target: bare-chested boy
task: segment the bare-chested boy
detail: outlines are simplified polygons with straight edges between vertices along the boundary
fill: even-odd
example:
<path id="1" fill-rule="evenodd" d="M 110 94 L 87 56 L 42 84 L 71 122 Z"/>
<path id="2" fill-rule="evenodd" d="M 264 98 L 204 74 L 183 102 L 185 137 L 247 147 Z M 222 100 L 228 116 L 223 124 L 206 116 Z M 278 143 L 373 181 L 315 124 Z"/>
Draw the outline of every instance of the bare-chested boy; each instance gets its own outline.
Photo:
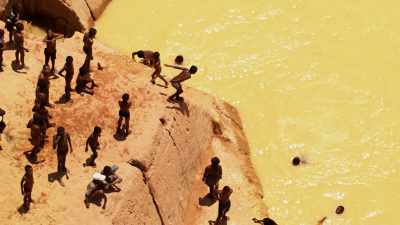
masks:
<path id="1" fill-rule="evenodd" d="M 49 92 L 50 84 L 49 77 L 51 73 L 49 66 L 45 65 L 44 65 L 40 75 L 39 76 L 37 83 L 36 92 L 36 96 L 37 100 L 39 98 L 39 94 L 43 94 L 45 97 L 44 102 L 44 106 L 51 106 L 49 100 Z"/>
<path id="2" fill-rule="evenodd" d="M 66 161 L 66 157 L 68 153 L 69 152 L 73 153 L 73 150 L 71 142 L 70 135 L 66 132 L 64 127 L 58 127 L 57 132 L 53 139 L 53 149 L 56 149 L 57 153 L 57 159 L 58 163 L 57 170 L 58 173 L 65 173 L 68 179 L 67 170 L 67 169 L 65 165 Z"/>
<path id="3" fill-rule="evenodd" d="M 130 108 L 132 104 L 129 100 L 130 97 L 129 94 L 125 93 L 122 97 L 122 101 L 119 101 L 120 110 L 119 111 L 119 118 L 117 126 L 117 134 L 121 129 L 122 121 L 125 120 L 125 124 L 124 129 L 125 127 L 125 132 L 124 130 L 126 137 L 130 132 L 129 128 L 130 114 Z"/>
<path id="4" fill-rule="evenodd" d="M 19 10 L 17 6 L 18 5 L 13 5 L 11 9 L 11 10 L 7 16 L 6 21 L 6 28 L 9 33 L 9 42 L 12 43 L 14 42 L 13 39 L 15 31 L 15 29 L 16 25 L 19 20 Z"/>
<path id="5" fill-rule="evenodd" d="M 93 45 L 95 37 L 96 37 L 97 31 L 95 28 L 90 28 L 89 31 L 84 34 L 83 41 L 84 45 L 83 50 L 86 55 L 84 66 L 87 67 L 88 70 L 90 70 L 90 63 L 92 59 L 93 61 Z"/>
<path id="6" fill-rule="evenodd" d="M 25 51 L 28 52 L 30 51 L 24 47 L 24 35 L 23 31 L 24 29 L 24 25 L 21 23 L 17 23 L 16 26 L 16 31 L 14 34 L 14 39 L 16 46 L 16 50 L 15 54 L 16 58 L 16 64 L 21 67 L 24 68 L 25 66 Z"/>
<path id="7" fill-rule="evenodd" d="M 93 95 L 94 93 L 93 89 L 97 86 L 92 78 L 91 77 L 88 68 L 84 65 L 79 69 L 79 73 L 77 78 L 76 81 L 76 85 L 75 89 L 77 93 L 83 95 L 83 93 L 87 93 L 88 94 Z M 88 86 L 88 84 L 91 84 L 91 86 Z"/>
<path id="8" fill-rule="evenodd" d="M 72 88 L 71 89 L 71 84 L 73 77 L 74 73 L 73 58 L 72 56 L 68 56 L 66 59 L 66 61 L 64 67 L 60 70 L 58 74 L 61 76 L 64 76 L 65 80 L 65 97 L 67 101 L 70 100 Z M 65 75 L 62 74 L 65 72 Z"/>
<path id="9" fill-rule="evenodd" d="M 225 222 L 227 219 L 226 213 L 230 210 L 231 204 L 230 197 L 233 191 L 229 186 L 225 186 L 222 190 L 219 196 L 218 213 L 217 220 L 216 218 L 215 225 L 222 225 L 224 220 Z"/>
<path id="10" fill-rule="evenodd" d="M 0 108 L 0 114 L 1 118 L 0 125 L 0 150 L 2 150 L 1 141 L 1 136 L 3 132 L 6 127 L 6 123 L 4 121 L 4 116 L 6 113 L 6 111 Z"/>
<path id="11" fill-rule="evenodd" d="M 170 81 L 171 85 L 177 90 L 175 94 L 171 95 L 168 99 L 168 101 L 179 101 L 183 99 L 179 95 L 183 93 L 183 90 L 181 84 L 183 82 L 191 78 L 191 76 L 195 74 L 197 71 L 197 67 L 193 65 L 193 66 L 190 67 L 190 69 L 183 67 L 165 64 L 165 66 L 181 70 L 183 71 L 175 77 Z"/>
<path id="12" fill-rule="evenodd" d="M 30 203 L 33 202 L 31 195 L 33 187 L 34 181 L 33 175 L 33 171 L 32 166 L 28 165 L 26 165 L 25 168 L 25 173 L 21 181 L 21 185 L 20 183 L 21 189 L 21 193 L 23 196 L 23 207 L 26 209 L 24 210 L 29 210 L 30 206 Z"/>
<path id="13" fill-rule="evenodd" d="M 88 150 L 88 148 L 89 146 L 92 152 L 92 157 L 91 155 L 90 159 L 87 164 L 89 166 L 94 166 L 96 165 L 95 161 L 98 155 L 97 152 L 98 149 L 100 149 L 99 138 L 101 136 L 101 132 L 102 130 L 100 127 L 96 126 L 93 131 L 91 135 L 88 138 L 86 142 L 85 152 L 89 151 Z"/>
<path id="14" fill-rule="evenodd" d="M 153 56 L 155 52 L 148 50 L 140 50 L 136 52 L 133 52 L 132 54 L 132 58 L 135 62 L 136 61 L 135 56 L 142 59 L 141 63 L 142 63 L 148 66 L 153 66 Z"/>
<path id="15" fill-rule="evenodd" d="M 4 35 L 5 33 L 3 29 L 0 29 L 0 72 L 3 72 L 3 53 L 5 45 Z"/>
<path id="16" fill-rule="evenodd" d="M 163 87 L 167 88 L 168 86 L 168 82 L 161 74 L 162 69 L 161 66 L 160 56 L 159 52 L 155 52 L 153 55 L 153 60 L 152 58 L 154 69 L 155 69 L 151 77 L 151 83 L 154 84 L 156 79 L 159 78 L 163 81 L 165 86 Z"/>
<path id="17" fill-rule="evenodd" d="M 46 43 L 46 47 L 44 51 L 45 59 L 45 65 L 49 66 L 49 63 L 50 59 L 52 64 L 51 71 L 52 72 L 54 73 L 55 69 L 55 63 L 57 51 L 56 47 L 56 43 L 57 39 L 60 39 L 64 37 L 65 36 L 61 35 L 54 34 L 52 30 L 50 28 L 47 32 L 47 34 L 43 41 L 44 42 Z"/>

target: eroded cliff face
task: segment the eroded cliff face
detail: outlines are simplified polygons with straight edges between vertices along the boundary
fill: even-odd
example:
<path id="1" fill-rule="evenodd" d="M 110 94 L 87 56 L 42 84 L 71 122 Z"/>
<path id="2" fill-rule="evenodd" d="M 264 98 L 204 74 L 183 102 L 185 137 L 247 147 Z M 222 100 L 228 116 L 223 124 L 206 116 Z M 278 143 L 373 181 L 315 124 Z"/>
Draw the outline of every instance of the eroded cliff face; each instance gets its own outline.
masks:
<path id="1" fill-rule="evenodd" d="M 22 17 L 28 20 L 32 20 L 40 23 L 40 24 L 71 36 L 76 31 L 81 31 L 81 32 L 94 25 L 94 21 L 99 18 L 111 0 L 28 0 L 0 0 L 0 16 L 4 19 L 7 12 L 11 9 L 12 5 L 18 5 L 21 10 Z"/>
<path id="2" fill-rule="evenodd" d="M 56 171 L 56 156 L 49 142 L 39 155 L 41 163 L 33 165 L 35 181 L 33 192 L 34 203 L 29 213 L 21 216 L 16 209 L 22 204 L 22 198 L 19 192 L 19 181 L 23 174 L 23 168 L 28 162 L 23 153 L 32 148 L 28 141 L 29 131 L 26 127 L 26 122 L 30 119 L 36 81 L 44 61 L 42 37 L 37 37 L 28 33 L 27 42 L 29 50 L 26 62 L 29 68 L 16 73 L 11 69 L 11 62 L 14 56 L 14 51 L 5 51 L 5 72 L 0 73 L 0 107 L 8 111 L 5 118 L 8 126 L 3 136 L 2 145 L 4 150 L 0 151 L 1 179 L 4 183 L 0 187 L 0 224 L 27 224 L 144 225 L 182 225 L 205 224 L 216 218 L 217 204 L 207 207 L 199 207 L 199 198 L 207 195 L 208 189 L 201 181 L 202 172 L 211 157 L 216 155 L 220 157 L 224 173 L 221 185 L 230 185 L 234 190 L 229 224 L 249 224 L 251 217 L 266 216 L 266 208 L 262 200 L 262 192 L 258 179 L 250 162 L 248 145 L 237 110 L 230 105 L 200 91 L 185 86 L 185 102 L 180 104 L 171 104 L 166 101 L 167 96 L 174 92 L 173 88 L 166 89 L 150 83 L 150 75 L 152 69 L 133 62 L 128 56 L 123 56 L 97 42 L 95 44 L 95 60 L 92 65 L 100 63 L 106 68 L 101 71 L 93 67 L 93 77 L 98 85 L 94 96 L 81 96 L 73 93 L 71 102 L 64 104 L 56 104 L 50 111 L 57 126 L 64 126 L 72 138 L 74 152 L 68 156 L 67 165 L 70 171 L 70 180 L 63 180 L 64 187 L 57 182 L 49 182 L 49 175 Z M 108 194 L 109 199 L 106 211 L 93 204 L 88 210 L 83 204 L 84 194 L 93 173 L 110 164 L 117 164 L 120 168 L 118 172 L 124 180 L 121 186 L 122 192 Z M 118 117 L 118 101 L 125 92 L 130 93 L 133 106 L 131 113 L 131 124 L 133 132 L 126 141 L 118 142 L 113 138 Z M 84 59 L 81 43 L 82 37 L 80 33 L 72 38 L 58 41 L 57 69 L 61 68 L 67 55 L 73 55 L 76 72 Z M 91 154 L 84 152 L 84 145 L 86 140 L 95 125 L 102 127 L 101 148 L 97 162 L 98 168 L 81 166 Z M 51 80 L 50 99 L 54 103 L 62 96 L 64 88 L 64 78 Z M 131 158 L 141 163 L 136 167 L 128 163 Z M 52 137 L 55 129 L 49 129 L 48 136 Z M 169 79 L 176 74 L 168 74 Z"/>

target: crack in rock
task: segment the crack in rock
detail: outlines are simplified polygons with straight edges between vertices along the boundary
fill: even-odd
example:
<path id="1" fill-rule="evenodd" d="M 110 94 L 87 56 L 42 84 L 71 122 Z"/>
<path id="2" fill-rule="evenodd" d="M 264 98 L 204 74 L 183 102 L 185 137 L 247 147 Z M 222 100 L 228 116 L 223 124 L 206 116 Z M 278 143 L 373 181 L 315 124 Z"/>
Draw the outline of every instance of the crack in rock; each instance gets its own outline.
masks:
<path id="1" fill-rule="evenodd" d="M 160 221 L 162 225 L 165 225 L 165 223 L 161 213 L 160 208 L 155 196 L 154 191 L 151 185 L 148 181 L 148 178 L 146 173 L 148 170 L 142 162 L 138 160 L 133 159 L 128 161 L 128 163 L 132 166 L 140 170 L 142 174 L 144 183 L 148 188 L 149 193 L 151 197 L 155 208 L 159 217 Z"/>

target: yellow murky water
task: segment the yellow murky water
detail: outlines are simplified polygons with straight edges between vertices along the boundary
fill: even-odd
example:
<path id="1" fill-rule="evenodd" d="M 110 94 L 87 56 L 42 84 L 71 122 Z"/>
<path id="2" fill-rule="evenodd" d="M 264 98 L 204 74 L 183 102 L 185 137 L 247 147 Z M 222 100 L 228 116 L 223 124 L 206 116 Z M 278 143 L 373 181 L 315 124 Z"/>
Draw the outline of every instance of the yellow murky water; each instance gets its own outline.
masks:
<path id="1" fill-rule="evenodd" d="M 158 49 L 163 55 L 163 63 L 171 62 L 176 54 L 183 54 L 189 64 L 197 64 L 202 70 L 188 84 L 222 97 L 240 108 L 253 152 L 253 158 L 262 181 L 271 216 L 283 225 L 313 225 L 323 216 L 329 216 L 328 225 L 399 225 L 396 220 L 400 186 L 400 29 L 399 1 L 355 0 L 322 1 L 318 0 L 185 0 L 145 1 L 119 0 L 113 2 L 98 24 L 101 40 L 128 53 L 138 49 Z M 289 164 L 294 155 L 302 155 L 309 163 L 299 168 L 294 168 Z M 334 216 L 334 210 L 339 203 L 347 207 L 344 216 Z M 177 72 L 165 71 L 170 76 Z"/>

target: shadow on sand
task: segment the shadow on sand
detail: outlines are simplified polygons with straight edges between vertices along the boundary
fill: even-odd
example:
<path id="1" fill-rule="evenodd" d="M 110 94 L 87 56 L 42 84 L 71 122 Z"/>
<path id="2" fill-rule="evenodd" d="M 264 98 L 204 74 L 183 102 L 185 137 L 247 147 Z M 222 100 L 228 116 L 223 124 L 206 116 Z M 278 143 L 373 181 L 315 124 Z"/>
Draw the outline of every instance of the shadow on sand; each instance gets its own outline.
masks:
<path id="1" fill-rule="evenodd" d="M 217 199 L 214 198 L 210 195 L 212 194 L 207 193 L 209 194 L 207 194 L 203 197 L 199 198 L 199 205 L 202 206 L 206 206 L 210 207 L 211 206 L 217 202 Z"/>
<path id="2" fill-rule="evenodd" d="M 52 183 L 55 181 L 57 181 L 61 184 L 60 185 L 64 187 L 65 185 L 63 181 L 62 180 L 62 179 L 65 175 L 67 179 L 69 179 L 68 174 L 65 172 L 55 172 L 48 174 L 48 181 Z"/>
<path id="3" fill-rule="evenodd" d="M 169 101 L 170 103 L 174 103 L 179 105 L 177 106 L 167 106 L 166 108 L 170 109 L 174 109 L 179 111 L 184 115 L 188 117 L 190 116 L 190 112 L 189 111 L 188 106 L 183 99 L 178 101 L 173 102 Z"/>

